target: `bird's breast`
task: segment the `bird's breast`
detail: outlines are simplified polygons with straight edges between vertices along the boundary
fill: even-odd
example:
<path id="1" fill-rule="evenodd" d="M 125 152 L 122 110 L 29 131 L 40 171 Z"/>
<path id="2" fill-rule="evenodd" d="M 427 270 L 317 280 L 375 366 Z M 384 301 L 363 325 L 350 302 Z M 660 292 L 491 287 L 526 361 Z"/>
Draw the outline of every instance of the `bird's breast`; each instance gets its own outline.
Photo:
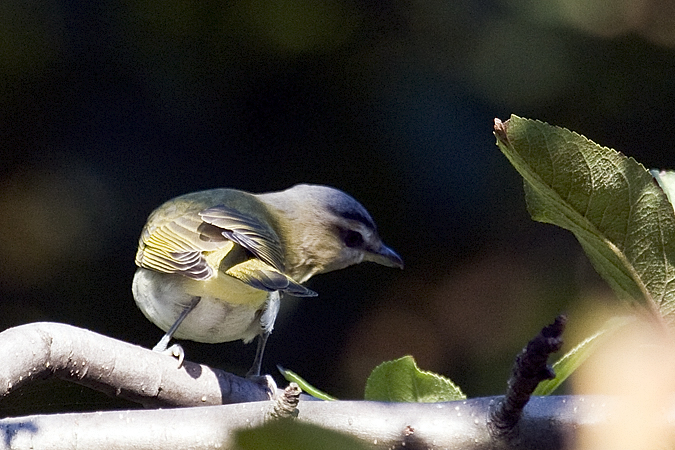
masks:
<path id="1" fill-rule="evenodd" d="M 249 343 L 260 331 L 258 312 L 266 301 L 269 293 L 254 288 L 236 279 L 221 273 L 216 277 L 206 280 L 193 280 L 181 275 L 161 273 L 139 267 L 134 277 L 133 292 L 137 304 L 145 316 L 163 330 L 167 331 L 173 324 L 181 313 L 191 302 L 194 297 L 201 297 L 200 302 L 181 324 L 174 336 L 180 339 L 187 339 L 199 342 L 214 343 L 242 340 Z"/>

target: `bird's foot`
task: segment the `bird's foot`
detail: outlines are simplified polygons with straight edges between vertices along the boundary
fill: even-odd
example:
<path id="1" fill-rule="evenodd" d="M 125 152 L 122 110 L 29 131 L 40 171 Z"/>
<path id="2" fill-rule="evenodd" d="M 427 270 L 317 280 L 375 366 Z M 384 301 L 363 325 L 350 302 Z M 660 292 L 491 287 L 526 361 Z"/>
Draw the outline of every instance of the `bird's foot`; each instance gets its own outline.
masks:
<path id="1" fill-rule="evenodd" d="M 275 399 L 278 388 L 273 378 L 269 375 L 247 375 L 246 378 L 252 381 L 266 389 L 270 398 L 271 399 Z"/>
<path id="2" fill-rule="evenodd" d="M 178 364 L 177 368 L 180 369 L 183 364 L 185 354 L 183 348 L 178 344 L 174 344 L 167 348 L 166 344 L 160 341 L 152 350 L 156 352 L 168 355 L 173 357 L 178 360 Z"/>

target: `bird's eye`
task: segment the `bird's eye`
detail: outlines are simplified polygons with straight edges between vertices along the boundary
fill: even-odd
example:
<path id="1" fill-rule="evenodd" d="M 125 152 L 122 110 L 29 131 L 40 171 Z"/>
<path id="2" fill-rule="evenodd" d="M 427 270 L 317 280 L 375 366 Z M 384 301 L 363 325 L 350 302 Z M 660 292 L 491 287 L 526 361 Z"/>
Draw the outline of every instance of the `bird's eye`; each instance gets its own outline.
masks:
<path id="1" fill-rule="evenodd" d="M 361 247 L 364 242 L 363 236 L 359 232 L 352 230 L 345 230 L 343 240 L 346 246 L 352 248 L 357 247 Z"/>

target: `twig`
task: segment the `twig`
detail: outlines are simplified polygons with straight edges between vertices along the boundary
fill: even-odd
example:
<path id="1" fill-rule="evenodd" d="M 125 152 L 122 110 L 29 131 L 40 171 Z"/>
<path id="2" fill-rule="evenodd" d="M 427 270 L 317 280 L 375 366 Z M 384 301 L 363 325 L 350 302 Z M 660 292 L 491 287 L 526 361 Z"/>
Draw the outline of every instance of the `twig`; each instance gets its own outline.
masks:
<path id="1" fill-rule="evenodd" d="M 560 314 L 553 323 L 543 328 L 539 334 L 529 342 L 517 357 L 513 368 L 512 375 L 508 382 L 508 388 L 505 396 L 491 407 L 489 427 L 495 438 L 511 438 L 517 436 L 517 425 L 521 417 L 524 408 L 538 384 L 544 380 L 554 378 L 555 374 L 547 363 L 548 358 L 550 354 L 558 351 L 561 347 L 563 342 L 561 337 L 566 323 L 566 316 Z"/>

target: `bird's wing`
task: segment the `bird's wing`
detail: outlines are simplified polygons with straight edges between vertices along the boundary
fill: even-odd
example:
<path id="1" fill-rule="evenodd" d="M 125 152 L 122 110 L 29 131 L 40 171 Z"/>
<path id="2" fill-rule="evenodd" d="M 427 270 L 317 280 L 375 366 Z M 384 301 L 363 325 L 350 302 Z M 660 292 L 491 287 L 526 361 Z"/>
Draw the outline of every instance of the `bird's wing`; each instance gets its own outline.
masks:
<path id="1" fill-rule="evenodd" d="M 175 273 L 198 280 L 209 279 L 213 274 L 213 268 L 209 266 L 203 252 L 209 252 L 233 247 L 233 243 L 221 235 L 217 236 L 210 235 L 208 230 L 199 230 L 203 223 L 198 214 L 184 214 L 154 226 L 146 226 L 141 235 L 135 263 L 140 267 L 166 273 Z"/>
<path id="2" fill-rule="evenodd" d="M 166 273 L 176 273 L 198 280 L 209 279 L 218 268 L 229 275 L 257 289 L 268 291 L 282 291 L 294 296 L 316 296 L 314 292 L 297 283 L 284 273 L 283 252 L 280 241 L 275 231 L 268 225 L 254 217 L 240 212 L 224 205 L 219 205 L 194 213 L 185 213 L 151 228 L 147 227 L 143 230 L 136 259 L 138 266 Z"/>
<path id="3" fill-rule="evenodd" d="M 199 215 L 204 222 L 218 228 L 224 237 L 240 245 L 257 257 L 280 272 L 285 271 L 282 246 L 277 234 L 271 226 L 252 216 L 240 212 L 224 205 L 219 205 L 201 211 Z"/>

